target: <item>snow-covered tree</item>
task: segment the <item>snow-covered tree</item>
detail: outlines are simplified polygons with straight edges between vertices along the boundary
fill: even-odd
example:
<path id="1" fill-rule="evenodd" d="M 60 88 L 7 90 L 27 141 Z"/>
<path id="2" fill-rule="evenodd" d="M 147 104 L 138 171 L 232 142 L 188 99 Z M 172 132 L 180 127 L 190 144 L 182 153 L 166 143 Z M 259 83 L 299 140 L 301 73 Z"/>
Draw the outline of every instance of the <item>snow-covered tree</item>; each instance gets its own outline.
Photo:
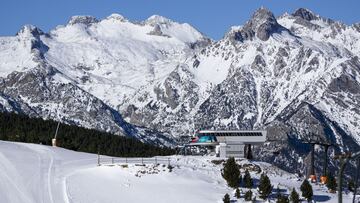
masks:
<path id="1" fill-rule="evenodd" d="M 223 201 L 225 203 L 230 203 L 230 197 L 228 193 L 227 192 L 224 196 Z"/>
<path id="2" fill-rule="evenodd" d="M 295 189 L 294 187 L 290 195 L 290 201 L 293 203 L 299 203 L 300 201 L 299 195 Z"/>
<path id="3" fill-rule="evenodd" d="M 259 186 L 258 191 L 259 189 L 260 198 L 265 199 L 270 195 L 273 187 L 271 184 L 269 177 L 264 173 L 262 173 L 260 179 Z"/>
<path id="4" fill-rule="evenodd" d="M 235 196 L 238 200 L 240 197 L 240 191 L 238 187 L 235 192 Z"/>
<path id="5" fill-rule="evenodd" d="M 252 188 L 253 186 L 253 181 L 250 174 L 248 170 L 246 168 L 245 174 L 243 180 L 244 186 L 247 188 Z"/>
<path id="6" fill-rule="evenodd" d="M 349 191 L 354 192 L 355 185 L 353 180 L 349 180 L 347 186 Z"/>
<path id="7" fill-rule="evenodd" d="M 238 165 L 236 163 L 235 159 L 232 157 L 230 157 L 226 162 L 223 169 L 222 175 L 225 180 L 226 180 L 229 187 L 235 188 L 239 186 L 239 181 L 240 173 Z"/>
<path id="8" fill-rule="evenodd" d="M 326 185 L 328 187 L 329 191 L 333 193 L 334 191 L 335 193 L 337 185 L 335 177 L 330 173 L 328 176 L 328 179 Z"/>
<path id="9" fill-rule="evenodd" d="M 245 193 L 244 199 L 245 197 L 245 201 L 251 201 L 252 199 L 252 192 L 253 191 L 249 190 Z"/>
<path id="10" fill-rule="evenodd" d="M 302 184 L 300 188 L 302 192 L 302 196 L 306 198 L 309 202 L 312 199 L 313 195 L 313 190 L 311 185 L 307 179 L 305 179 Z"/>

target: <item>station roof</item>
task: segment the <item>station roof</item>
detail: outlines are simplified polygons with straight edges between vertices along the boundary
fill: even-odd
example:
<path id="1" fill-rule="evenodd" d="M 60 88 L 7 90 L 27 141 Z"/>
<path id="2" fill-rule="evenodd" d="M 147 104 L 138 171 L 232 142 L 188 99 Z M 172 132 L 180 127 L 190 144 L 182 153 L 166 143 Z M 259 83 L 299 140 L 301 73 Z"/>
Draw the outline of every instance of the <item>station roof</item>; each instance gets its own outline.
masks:
<path id="1" fill-rule="evenodd" d="M 212 130 L 201 130 L 200 132 L 199 130 L 197 134 L 202 135 L 200 134 L 213 135 L 218 137 L 231 136 L 264 136 L 266 133 L 266 131 L 256 130 L 253 131 L 249 130 Z"/>

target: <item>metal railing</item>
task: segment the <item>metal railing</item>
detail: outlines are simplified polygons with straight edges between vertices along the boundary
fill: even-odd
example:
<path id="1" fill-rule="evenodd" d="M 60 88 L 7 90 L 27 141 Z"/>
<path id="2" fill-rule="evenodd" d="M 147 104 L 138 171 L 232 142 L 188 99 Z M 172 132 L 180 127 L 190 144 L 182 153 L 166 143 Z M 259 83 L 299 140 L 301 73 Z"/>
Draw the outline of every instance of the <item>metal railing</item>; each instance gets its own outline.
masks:
<path id="1" fill-rule="evenodd" d="M 113 164 L 111 165 L 118 164 L 140 164 L 144 165 L 145 164 L 165 164 L 170 165 L 176 160 L 174 160 L 169 157 L 150 157 L 152 158 L 146 157 L 142 157 L 126 158 L 104 157 L 100 155 L 98 155 L 98 166 L 103 165 L 108 165 Z"/>

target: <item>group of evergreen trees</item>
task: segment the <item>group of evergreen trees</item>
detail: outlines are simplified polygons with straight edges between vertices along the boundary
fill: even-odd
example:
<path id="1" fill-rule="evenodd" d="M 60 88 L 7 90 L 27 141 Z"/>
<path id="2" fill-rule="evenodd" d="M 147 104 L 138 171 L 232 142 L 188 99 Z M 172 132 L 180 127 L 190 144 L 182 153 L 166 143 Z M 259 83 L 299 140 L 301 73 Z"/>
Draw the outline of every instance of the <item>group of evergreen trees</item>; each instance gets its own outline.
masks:
<path id="1" fill-rule="evenodd" d="M 236 188 L 235 195 L 238 198 L 240 198 L 240 191 L 238 187 L 242 184 L 245 188 L 249 188 L 250 189 L 246 192 L 244 197 L 246 201 L 248 201 L 253 200 L 251 188 L 253 188 L 254 185 L 253 180 L 249 172 L 246 168 L 244 176 L 242 177 L 240 173 L 240 168 L 233 157 L 230 157 L 226 162 L 222 171 L 222 175 L 225 180 L 226 180 L 229 187 Z M 267 199 L 270 194 L 271 194 L 272 190 L 272 186 L 270 180 L 267 175 L 263 173 L 261 176 L 259 186 L 259 190 L 260 198 L 265 199 Z M 230 202 L 230 198 L 228 194 L 226 194 L 223 199 L 224 202 Z"/>
<path id="2" fill-rule="evenodd" d="M 102 154 L 111 156 L 132 157 L 140 156 L 145 157 L 160 155 L 171 155 L 175 153 L 173 149 L 154 146 L 152 145 L 143 143 L 133 138 L 115 135 L 108 133 L 76 126 L 61 124 L 58 134 L 57 139 L 61 147 L 77 151 L 93 153 L 97 153 L 98 151 Z M 44 120 L 40 118 L 30 118 L 24 115 L 12 113 L 6 113 L 0 112 L 0 140 L 42 144 L 51 145 L 51 139 L 53 138 L 57 125 L 56 121 Z"/>
<path id="3" fill-rule="evenodd" d="M 250 189 L 245 193 L 244 197 L 245 201 L 249 201 L 253 200 L 253 194 L 251 190 L 253 186 L 253 180 L 248 170 L 246 170 L 243 178 L 240 173 L 240 166 L 236 163 L 235 159 L 231 157 L 226 162 L 222 171 L 222 175 L 227 182 L 229 187 L 236 188 L 235 193 L 235 197 L 239 199 L 240 197 L 240 191 L 238 187 L 242 184 L 246 188 Z M 260 198 L 265 200 L 272 194 L 273 187 L 269 178 L 265 173 L 262 173 L 260 177 L 258 188 L 258 193 Z M 300 202 L 300 198 L 298 194 L 294 187 L 288 198 L 286 195 L 281 194 L 279 187 L 277 190 L 277 198 L 276 203 L 286 203 L 290 202 L 296 203 Z M 311 185 L 308 180 L 304 180 L 300 188 L 303 196 L 306 200 L 310 201 L 313 197 L 313 190 Z M 336 185 L 335 179 L 331 175 L 329 178 L 328 185 L 327 185 L 329 189 L 335 189 Z M 223 199 L 224 203 L 230 202 L 230 198 L 229 194 L 226 194 Z"/>

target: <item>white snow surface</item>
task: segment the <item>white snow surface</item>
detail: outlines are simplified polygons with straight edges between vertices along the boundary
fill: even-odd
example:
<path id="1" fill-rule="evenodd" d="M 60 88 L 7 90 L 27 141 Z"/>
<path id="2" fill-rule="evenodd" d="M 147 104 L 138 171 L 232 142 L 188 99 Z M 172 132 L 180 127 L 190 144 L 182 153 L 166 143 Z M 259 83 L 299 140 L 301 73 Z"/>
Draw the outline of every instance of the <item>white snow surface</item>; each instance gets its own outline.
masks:
<path id="1" fill-rule="evenodd" d="M 144 166 L 129 164 L 125 168 L 123 164 L 112 164 L 97 166 L 97 155 L 40 145 L 0 141 L 0 202 L 17 203 L 45 202 L 49 203 L 62 202 L 72 203 L 83 202 L 144 202 L 148 203 L 171 202 L 221 202 L 225 193 L 229 193 L 232 199 L 236 200 L 233 196 L 233 189 L 227 187 L 225 182 L 221 175 L 222 166 L 211 163 L 214 157 L 174 156 L 169 157 L 174 168 L 171 173 L 164 164 L 157 165 L 149 164 Z M 288 194 L 290 189 L 294 187 L 299 191 L 301 180 L 296 175 L 290 174 L 266 163 L 260 162 L 251 162 L 259 166 L 269 175 L 274 188 L 278 186 L 283 192 Z M 336 202 L 336 194 L 329 194 L 324 186 L 313 184 L 315 199 L 320 202 Z M 351 193 L 344 195 L 344 202 L 350 202 Z M 252 178 L 258 179 L 260 175 L 251 171 Z M 239 164 L 251 163 L 246 160 L 239 160 Z M 244 193 L 248 189 L 241 188 Z M 252 192 L 257 193 L 255 187 Z M 151 174 L 156 169 L 157 173 Z M 271 202 L 276 201 L 272 197 Z M 264 202 L 259 200 L 256 202 Z"/>

